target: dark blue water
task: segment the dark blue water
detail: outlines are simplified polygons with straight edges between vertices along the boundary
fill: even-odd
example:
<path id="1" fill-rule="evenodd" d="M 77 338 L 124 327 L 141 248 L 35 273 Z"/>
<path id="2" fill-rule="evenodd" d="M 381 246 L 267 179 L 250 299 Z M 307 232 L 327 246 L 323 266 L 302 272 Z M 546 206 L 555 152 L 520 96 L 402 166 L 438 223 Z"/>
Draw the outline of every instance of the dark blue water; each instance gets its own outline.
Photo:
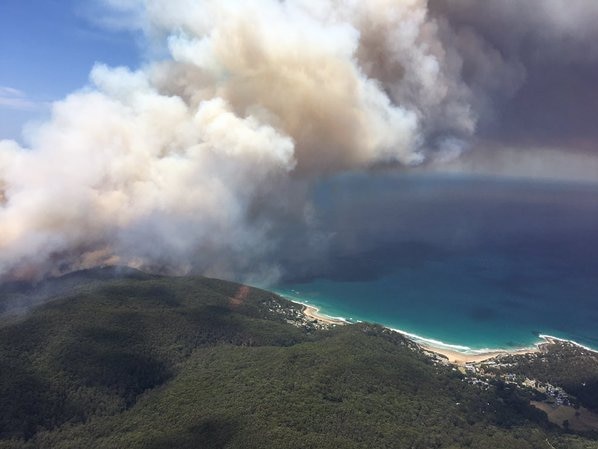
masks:
<path id="1" fill-rule="evenodd" d="M 598 189 L 592 186 L 481 179 L 403 176 L 380 177 L 357 176 L 332 180 L 321 186 L 314 197 L 322 227 L 331 237 L 325 262 L 313 264 L 313 272 L 285 279 L 275 290 L 318 306 L 328 315 L 375 322 L 449 344 L 475 349 L 525 347 L 537 342 L 539 333 L 569 339 L 598 349 Z"/>

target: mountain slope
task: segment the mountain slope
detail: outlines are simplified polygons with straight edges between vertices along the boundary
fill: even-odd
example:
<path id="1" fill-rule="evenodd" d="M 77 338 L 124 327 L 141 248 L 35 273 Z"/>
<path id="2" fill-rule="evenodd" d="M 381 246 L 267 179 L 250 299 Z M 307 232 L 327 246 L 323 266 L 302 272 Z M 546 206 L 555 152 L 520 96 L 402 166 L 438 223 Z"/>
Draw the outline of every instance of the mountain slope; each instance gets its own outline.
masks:
<path id="1" fill-rule="evenodd" d="M 18 318 L 5 317 L 0 328 L 0 448 L 182 448 L 444 448 L 547 448 L 547 439 L 555 448 L 598 448 L 596 440 L 565 434 L 547 422 L 544 414 L 530 407 L 526 393 L 501 387 L 484 390 L 463 381 L 461 374 L 446 366 L 438 365 L 402 336 L 377 326 L 361 324 L 321 331 L 304 320 L 299 307 L 270 293 L 222 281 L 196 277 L 168 278 L 129 272 L 117 275 L 100 270 L 54 281 L 53 300 Z M 14 291 L 0 293 L 5 302 Z"/>

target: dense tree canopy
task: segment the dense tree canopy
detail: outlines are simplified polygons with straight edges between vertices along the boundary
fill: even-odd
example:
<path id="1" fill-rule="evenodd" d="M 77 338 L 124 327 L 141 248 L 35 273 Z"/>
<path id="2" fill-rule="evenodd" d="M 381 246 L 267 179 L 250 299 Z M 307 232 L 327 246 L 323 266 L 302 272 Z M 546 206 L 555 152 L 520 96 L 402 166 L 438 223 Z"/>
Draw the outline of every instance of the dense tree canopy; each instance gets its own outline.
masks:
<path id="1" fill-rule="evenodd" d="M 197 277 L 167 278 L 128 273 L 118 277 L 95 271 L 77 275 L 76 283 L 66 278 L 49 290 L 56 298 L 19 317 L 4 315 L 0 330 L 0 449 L 53 449 L 282 448 L 509 448 L 548 448 L 548 443 L 557 449 L 598 448 L 598 439 L 568 434 L 548 423 L 544 414 L 529 406 L 527 393 L 497 384 L 485 390 L 463 381 L 463 375 L 449 366 L 438 364 L 402 336 L 375 325 L 360 324 L 322 330 L 298 320 L 300 307 L 265 291 L 241 288 L 238 284 Z M 0 294 L 0 303 L 9 303 L 17 295 L 33 295 L 32 291 L 4 289 Z"/>

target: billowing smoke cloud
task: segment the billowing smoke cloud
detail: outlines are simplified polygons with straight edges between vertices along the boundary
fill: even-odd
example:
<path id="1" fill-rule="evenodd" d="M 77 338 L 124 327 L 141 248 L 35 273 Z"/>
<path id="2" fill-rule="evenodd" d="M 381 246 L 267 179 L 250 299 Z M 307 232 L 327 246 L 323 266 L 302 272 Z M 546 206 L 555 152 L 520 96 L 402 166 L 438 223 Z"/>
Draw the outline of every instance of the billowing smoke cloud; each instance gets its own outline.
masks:
<path id="1" fill-rule="evenodd" d="M 317 252 L 325 247 L 326 235 L 318 232 L 317 218 L 309 201 L 309 187 L 321 177 L 390 163 L 408 167 L 430 160 L 442 161 L 456 159 L 473 137 L 479 120 L 494 116 L 498 99 L 514 95 L 526 80 L 528 59 L 515 44 L 527 38 L 526 23 L 514 28 L 514 38 L 497 41 L 493 27 L 468 13 L 474 2 L 463 0 L 384 0 L 360 1 L 322 0 L 136 0 L 115 2 L 104 0 L 134 26 L 144 30 L 148 43 L 166 52 L 136 71 L 99 65 L 92 69 L 90 86 L 53 105 L 52 119 L 28 135 L 27 149 L 11 141 L 0 141 L 0 277 L 26 277 L 107 263 L 116 263 L 177 272 L 193 272 L 230 277 L 273 279 L 280 274 L 278 256 L 283 252 Z M 565 21 L 549 21 L 566 1 L 552 0 L 545 14 L 534 18 L 545 27 L 529 41 L 528 47 L 580 31 L 583 43 L 593 27 L 578 28 Z M 520 2 L 488 2 L 487 8 L 495 8 L 506 23 Z M 570 17 L 573 22 L 588 19 L 582 14 Z"/>

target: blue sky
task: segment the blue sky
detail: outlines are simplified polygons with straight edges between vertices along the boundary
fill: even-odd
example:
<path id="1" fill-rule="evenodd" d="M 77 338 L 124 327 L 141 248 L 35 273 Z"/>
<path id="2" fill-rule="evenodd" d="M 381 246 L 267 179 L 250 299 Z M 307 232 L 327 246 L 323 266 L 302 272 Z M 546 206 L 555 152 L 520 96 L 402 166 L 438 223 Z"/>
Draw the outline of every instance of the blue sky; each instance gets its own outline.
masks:
<path id="1" fill-rule="evenodd" d="M 112 66 L 123 65 L 134 67 L 139 64 L 140 54 L 135 36 L 131 32 L 111 30 L 100 25 L 101 8 L 91 1 L 69 0 L 1 0 L 0 5 L 0 139 L 19 139 L 23 124 L 31 120 L 38 120 L 47 114 L 49 102 L 60 99 L 69 93 L 86 85 L 90 70 L 95 62 L 102 62 Z"/>

